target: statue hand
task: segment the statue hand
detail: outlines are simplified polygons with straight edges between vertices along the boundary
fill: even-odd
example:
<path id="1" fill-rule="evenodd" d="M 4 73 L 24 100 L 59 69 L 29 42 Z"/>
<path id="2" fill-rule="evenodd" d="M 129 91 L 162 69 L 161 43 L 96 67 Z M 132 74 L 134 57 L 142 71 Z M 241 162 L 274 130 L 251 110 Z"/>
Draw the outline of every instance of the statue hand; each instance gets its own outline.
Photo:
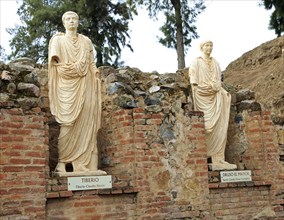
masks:
<path id="1" fill-rule="evenodd" d="M 100 71 L 98 69 L 94 68 L 92 71 L 92 74 L 96 75 L 94 76 L 98 78 L 100 77 Z"/>
<path id="2" fill-rule="evenodd" d="M 212 82 L 211 86 L 213 90 L 213 91 L 218 92 L 220 89 L 220 85 L 217 83 L 213 81 L 213 84 Z"/>

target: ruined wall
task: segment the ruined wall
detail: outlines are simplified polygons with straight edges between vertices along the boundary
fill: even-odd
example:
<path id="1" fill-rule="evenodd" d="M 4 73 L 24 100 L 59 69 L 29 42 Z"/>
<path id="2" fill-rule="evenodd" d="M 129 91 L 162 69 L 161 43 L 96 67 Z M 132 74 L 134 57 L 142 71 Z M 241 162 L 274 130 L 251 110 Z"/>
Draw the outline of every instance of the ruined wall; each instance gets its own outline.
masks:
<path id="1" fill-rule="evenodd" d="M 47 82 L 46 69 L 42 68 L 36 68 L 36 64 L 32 60 L 23 58 L 14 61 L 7 65 L 0 63 L 0 208 L 0 219 L 44 219 L 46 215 L 46 211 L 45 207 L 46 201 L 46 188 L 49 171 L 48 160 L 49 156 L 47 114 L 45 111 L 47 94 L 45 86 Z"/>
<path id="2" fill-rule="evenodd" d="M 44 115 L 37 111 L 28 113 L 24 113 L 22 109 L 17 108 L 7 109 L 2 108 L 0 111 L 0 173 L 0 187 L 1 185 L 0 193 L 1 197 L 0 202 L 0 219 L 6 219 L 3 217 L 7 216 L 11 219 L 16 219 L 16 217 L 31 219 L 44 219 L 46 211 L 45 208 L 46 198 L 45 194 L 48 174 L 48 134 L 47 130 L 46 119 Z"/>
<path id="3" fill-rule="evenodd" d="M 206 152 L 203 113 L 193 111 L 190 90 L 186 70 L 171 74 L 144 73 L 134 68 L 115 69 L 108 67 L 101 67 L 103 103 L 102 127 L 99 132 L 98 138 L 100 155 L 100 168 L 112 175 L 113 188 L 103 190 L 67 191 L 67 179 L 55 177 L 53 173 L 57 159 L 56 145 L 59 127 L 48 111 L 46 69 L 36 66 L 27 60 L 21 60 L 9 66 L 1 66 L 2 74 L 4 69 L 10 72 L 1 82 L 0 89 L 1 114 L 0 119 L 0 131 L 1 207 L 0 218 L 5 219 L 21 218 L 26 219 L 240 219 L 263 218 L 284 219 L 284 184 L 283 167 L 279 157 L 280 153 L 275 129 L 271 122 L 270 113 L 261 111 L 259 104 L 250 100 L 251 93 L 237 92 L 232 88 L 226 88 L 232 93 L 233 99 L 228 139 L 227 160 L 237 162 L 239 170 L 252 169 L 253 182 L 220 184 L 219 172 L 208 171 Z M 21 82 L 26 84 L 18 86 Z M 7 88 L 15 88 L 13 91 Z M 20 70 L 24 66 L 25 70 Z"/>
<path id="4" fill-rule="evenodd" d="M 258 219 L 258 217 L 264 217 L 264 219 L 268 219 L 270 217 L 274 217 L 271 219 L 276 219 L 272 209 L 270 205 L 270 187 L 266 185 L 262 186 L 247 186 L 245 185 L 231 184 L 236 186 L 217 188 L 210 188 L 210 201 L 211 219 Z"/>
<path id="5" fill-rule="evenodd" d="M 278 145 L 278 141 L 276 132 L 271 120 L 270 112 L 252 111 L 245 110 L 238 113 L 238 119 L 233 126 L 243 135 L 244 140 L 238 141 L 246 144 L 245 148 L 238 157 L 238 167 L 244 169 L 252 170 L 252 182 L 238 183 L 220 183 L 219 172 L 209 172 L 210 204 L 211 218 L 238 219 L 283 219 L 284 215 L 283 206 L 284 208 L 284 169 L 279 157 L 280 151 Z"/>
<path id="6" fill-rule="evenodd" d="M 189 105 L 187 96 L 188 84 L 182 74 L 165 75 L 163 80 L 164 86 L 162 86 L 158 74 L 148 74 L 132 69 L 115 70 L 111 68 L 103 68 L 102 72 L 103 86 L 103 106 L 102 127 L 99 133 L 100 157 L 100 167 L 113 176 L 113 190 L 91 190 L 87 192 L 67 192 L 65 178 L 58 179 L 54 178 L 49 182 L 49 189 L 47 205 L 47 210 L 52 210 L 63 202 L 57 199 L 68 195 L 72 202 L 79 194 L 83 207 L 71 203 L 78 219 L 81 210 L 93 205 L 88 202 L 91 197 L 93 202 L 108 196 L 109 203 L 96 202 L 96 218 L 107 219 L 150 219 L 169 219 L 191 217 L 207 219 L 209 215 L 208 209 L 209 205 L 208 196 L 208 177 L 203 114 L 199 112 L 184 110 L 185 106 Z M 47 211 L 48 218 L 53 219 L 59 213 Z M 146 93 L 149 88 L 156 89 L 153 93 Z M 64 216 L 71 217 L 71 213 L 65 212 Z M 117 212 L 116 206 L 121 207 L 121 212 Z M 180 85 L 186 88 L 180 92 Z M 61 189 L 57 188 L 61 184 Z"/>
<path id="7" fill-rule="evenodd" d="M 191 126 L 188 128 L 190 135 L 184 134 L 182 130 L 180 134 L 187 139 L 188 145 L 184 145 L 176 143 L 172 143 L 167 146 L 159 139 L 160 125 L 164 118 L 163 114 L 152 113 L 146 112 L 140 108 L 126 110 L 118 110 L 111 113 L 108 118 L 108 122 L 104 124 L 103 130 L 105 131 L 104 139 L 104 144 L 102 147 L 102 168 L 112 175 L 113 181 L 113 189 L 109 190 L 94 190 L 78 192 L 67 192 L 66 179 L 62 178 L 61 179 L 53 178 L 50 182 L 47 205 L 48 217 L 52 219 L 57 216 L 60 210 L 48 212 L 62 206 L 62 200 L 57 198 L 69 197 L 69 200 L 65 200 L 75 211 L 71 213 L 67 211 L 62 214 L 63 216 L 70 217 L 74 214 L 79 220 L 80 210 L 89 208 L 96 204 L 94 213 L 102 219 L 131 219 L 135 217 L 139 219 L 167 219 L 181 218 L 189 216 L 199 218 L 203 216 L 208 216 L 208 182 L 206 152 L 204 141 L 204 129 L 203 118 L 198 115 L 194 115 L 187 119 Z M 101 203 L 102 198 L 106 198 L 105 202 Z M 121 208 L 118 213 L 117 206 Z M 75 199 L 79 197 L 80 201 Z"/>

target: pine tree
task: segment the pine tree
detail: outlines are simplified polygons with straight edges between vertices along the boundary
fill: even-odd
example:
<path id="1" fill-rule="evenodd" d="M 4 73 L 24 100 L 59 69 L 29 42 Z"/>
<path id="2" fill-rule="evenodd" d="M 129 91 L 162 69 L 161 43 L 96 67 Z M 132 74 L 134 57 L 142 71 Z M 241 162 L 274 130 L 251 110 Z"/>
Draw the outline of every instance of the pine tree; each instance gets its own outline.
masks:
<path id="1" fill-rule="evenodd" d="M 142 5 L 146 6 L 148 11 L 151 18 L 157 18 L 158 12 L 163 12 L 166 20 L 160 29 L 164 36 L 159 38 L 159 42 L 163 45 L 169 48 L 173 48 L 177 50 L 178 69 L 183 69 L 185 66 L 185 55 L 187 48 L 191 46 L 191 40 L 199 37 L 197 33 L 197 29 L 194 23 L 197 17 L 205 8 L 204 1 L 202 0 L 186 1 L 188 0 L 134 0 L 130 2 L 133 2 Z"/>
<path id="2" fill-rule="evenodd" d="M 261 0 L 263 1 L 262 4 L 265 8 L 265 9 L 270 10 L 273 8 L 274 10 L 271 15 L 269 25 L 269 29 L 273 30 L 274 28 L 276 36 L 280 37 L 281 35 L 284 31 L 284 1 L 282 0 Z"/>
<path id="3" fill-rule="evenodd" d="M 128 4 L 123 1 L 97 0 L 96 1 L 90 0 L 23 0 L 21 5 L 17 12 L 23 24 L 7 30 L 13 36 L 10 45 L 13 51 L 9 58 L 21 57 L 23 56 L 32 58 L 39 62 L 46 62 L 48 55 L 48 43 L 52 36 L 57 32 L 64 32 L 61 16 L 67 11 L 75 11 L 80 17 L 80 24 L 78 28 L 78 32 L 88 36 L 94 44 L 98 66 L 105 65 L 110 65 L 117 66 L 121 65 L 120 56 L 122 47 L 128 47 L 133 50 L 128 42 L 128 23 L 132 18 L 131 13 L 135 11 L 131 11 Z"/>
<path id="4" fill-rule="evenodd" d="M 5 50 L 0 44 L 0 62 L 5 62 L 7 60 L 7 56 L 5 52 Z"/>

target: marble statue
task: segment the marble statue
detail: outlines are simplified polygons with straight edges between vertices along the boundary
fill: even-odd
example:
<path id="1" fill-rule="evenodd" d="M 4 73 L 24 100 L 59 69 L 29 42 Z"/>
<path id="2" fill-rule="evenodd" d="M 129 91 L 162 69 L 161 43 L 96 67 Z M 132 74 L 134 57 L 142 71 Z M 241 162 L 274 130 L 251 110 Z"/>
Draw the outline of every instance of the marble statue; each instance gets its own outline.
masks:
<path id="1" fill-rule="evenodd" d="M 197 111 L 202 111 L 204 115 L 206 135 L 207 155 L 209 159 L 211 157 L 212 162 L 211 166 L 212 170 L 230 170 L 238 168 L 235 164 L 231 164 L 225 161 L 225 151 L 230 110 L 231 96 L 221 85 L 221 70 L 218 63 L 211 55 L 213 44 L 211 40 L 206 40 L 200 43 L 201 56 L 193 60 L 189 68 L 189 76 L 193 95 L 194 109 Z"/>
<path id="2" fill-rule="evenodd" d="M 91 40 L 86 36 L 77 33 L 77 28 L 79 24 L 79 17 L 75 12 L 69 11 L 62 16 L 63 24 L 65 28 L 65 33 L 58 33 L 53 36 L 49 43 L 49 54 L 48 63 L 49 91 L 50 109 L 56 120 L 60 125 L 60 132 L 58 140 L 58 151 L 59 157 L 56 172 L 62 174 L 66 173 L 66 164 L 72 164 L 74 173 L 105 174 L 105 172 L 98 169 L 97 133 L 101 122 L 101 95 L 100 80 L 98 77 L 99 71 L 96 66 L 94 60 L 94 50 Z"/>

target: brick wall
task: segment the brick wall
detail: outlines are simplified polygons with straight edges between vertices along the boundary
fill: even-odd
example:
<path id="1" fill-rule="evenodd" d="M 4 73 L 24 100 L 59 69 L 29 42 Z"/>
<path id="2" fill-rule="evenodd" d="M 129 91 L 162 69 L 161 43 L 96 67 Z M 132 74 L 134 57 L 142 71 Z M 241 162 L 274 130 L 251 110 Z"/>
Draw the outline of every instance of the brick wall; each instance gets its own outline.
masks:
<path id="1" fill-rule="evenodd" d="M 245 135 L 246 141 L 248 147 L 242 156 L 242 162 L 245 168 L 252 170 L 252 182 L 236 183 L 220 183 L 220 179 L 219 172 L 209 172 L 210 204 L 211 219 L 255 219 L 253 217 L 265 219 L 284 219 L 284 168 L 279 159 L 280 152 L 278 146 L 275 128 L 271 121 L 270 112 L 253 112 L 243 111 L 241 124 L 237 125 Z"/>
<path id="2" fill-rule="evenodd" d="M 244 128 L 249 146 L 249 150 L 245 152 L 244 157 L 244 163 L 247 164 L 248 169 L 253 169 L 253 180 L 260 184 L 267 183 L 271 185 L 270 192 L 271 202 L 270 204 L 276 212 L 276 216 L 280 216 L 284 219 L 284 167 L 281 163 L 280 158 L 280 148 L 278 144 L 277 133 L 275 127 L 272 123 L 271 116 L 270 112 L 262 112 L 250 112 L 252 113 L 245 112 L 244 117 L 245 126 Z"/>
<path id="3" fill-rule="evenodd" d="M 1 215 L 3 219 L 19 217 L 29 219 L 55 219 L 59 217 L 63 219 L 178 219 L 188 218 L 207 219 L 213 218 L 234 219 L 249 219 L 263 212 L 267 215 L 273 215 L 272 219 L 281 219 L 283 215 L 283 170 L 279 160 L 279 154 L 275 138 L 274 128 L 270 121 L 270 114 L 255 112 L 243 114 L 244 121 L 242 127 L 246 135 L 249 148 L 243 156 L 245 166 L 253 170 L 253 182 L 245 183 L 220 183 L 218 172 L 209 172 L 210 181 L 208 182 L 208 175 L 204 134 L 204 123 L 202 113 L 192 112 L 187 116 L 177 113 L 175 122 L 171 123 L 171 129 L 175 131 L 175 143 L 172 143 L 167 133 L 165 122 L 170 123 L 171 114 L 157 113 L 150 113 L 141 108 L 110 111 L 105 111 L 103 127 L 100 132 L 99 141 L 101 148 L 101 167 L 113 176 L 113 188 L 108 190 L 67 191 L 67 178 L 48 177 L 48 150 L 47 146 L 48 132 L 45 116 L 37 109 L 31 112 L 25 113 L 20 109 L 1 109 L 1 160 L 0 164 L 1 172 Z M 210 180 L 215 175 L 215 181 Z"/>
<path id="4" fill-rule="evenodd" d="M 100 158 L 100 167 L 111 175 L 113 179 L 113 188 L 105 190 L 67 191 L 67 179 L 49 176 L 48 159 L 48 131 L 46 116 L 37 108 L 29 112 L 24 112 L 20 109 L 0 109 L 0 123 L 1 143 L 0 147 L 1 191 L 1 211 L 0 215 L 2 219 L 130 219 L 246 219 L 263 215 L 268 219 L 284 219 L 283 202 L 284 187 L 283 167 L 279 160 L 279 154 L 275 137 L 276 133 L 270 119 L 270 112 L 243 112 L 242 127 L 249 147 L 242 159 L 245 167 L 253 170 L 253 181 L 245 183 L 220 183 L 219 172 L 208 172 L 206 154 L 204 124 L 203 115 L 199 112 L 190 112 L 187 116 L 182 112 L 174 112 L 175 116 L 173 121 L 173 112 L 169 111 L 154 113 L 138 107 L 133 109 L 112 109 L 103 113 L 103 126 L 99 134 Z"/>
<path id="5" fill-rule="evenodd" d="M 122 110 L 105 112 L 103 126 L 99 135 L 99 142 L 101 146 L 101 168 L 111 174 L 113 179 L 113 188 L 109 190 L 93 190 L 78 192 L 67 192 L 66 178 L 51 178 L 48 185 L 47 200 L 47 219 L 53 219 L 59 215 L 64 218 L 84 219 L 168 219 L 180 219 L 188 217 L 207 219 L 209 206 L 208 195 L 209 190 L 208 185 L 207 164 L 204 134 L 204 123 L 202 114 L 197 112 L 187 117 L 180 115 L 173 125 L 173 129 L 178 129 L 180 137 L 176 137 L 177 143 L 172 143 L 165 137 L 161 138 L 161 124 L 170 115 L 159 113 L 150 113 L 141 108 Z M 61 207 L 72 207 L 72 212 L 65 210 Z M 88 210 L 85 216 L 81 216 L 83 210 Z M 182 125 L 187 120 L 187 125 L 182 127 Z"/>
<path id="6" fill-rule="evenodd" d="M 60 197 L 52 197 L 50 193 L 47 200 L 46 209 L 47 214 L 46 219 L 54 220 L 55 219 L 64 219 L 69 220 L 74 219 L 87 219 L 85 220 L 92 219 L 135 219 L 137 206 L 136 199 L 136 193 L 132 193 L 119 191 L 115 191 L 90 190 L 86 191 L 78 191 L 71 193 L 60 193 Z"/>
<path id="7" fill-rule="evenodd" d="M 15 109 L 0 109 L 0 181 L 0 193 L 1 197 L 0 202 L 0 218 L 3 219 L 15 219 L 18 217 L 21 219 L 29 218 L 34 219 L 44 219 L 46 210 L 45 209 L 46 198 L 45 196 L 48 166 L 47 160 L 48 156 L 48 135 L 46 123 L 46 119 L 38 108 L 33 111 L 25 114 L 21 109 L 13 108 Z"/>
<path id="8" fill-rule="evenodd" d="M 230 184 L 232 185 L 221 188 L 210 187 L 210 201 L 211 219 L 252 219 L 268 207 L 270 207 L 270 186 L 266 185 L 262 186 L 245 186 L 242 184 Z M 268 216 L 265 216 L 267 220 Z"/>

